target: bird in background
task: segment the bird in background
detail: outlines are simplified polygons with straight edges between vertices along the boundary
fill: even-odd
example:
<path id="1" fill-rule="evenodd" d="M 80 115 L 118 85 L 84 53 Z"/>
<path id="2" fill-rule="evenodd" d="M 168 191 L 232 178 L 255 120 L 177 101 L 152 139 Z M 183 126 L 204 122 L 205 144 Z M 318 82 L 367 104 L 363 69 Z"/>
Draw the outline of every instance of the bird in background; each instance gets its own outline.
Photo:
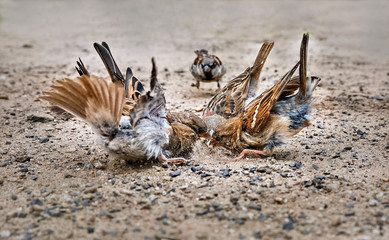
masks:
<path id="1" fill-rule="evenodd" d="M 272 154 L 276 146 L 283 145 L 286 139 L 290 138 L 309 125 L 311 109 L 312 93 L 321 79 L 315 76 L 307 77 L 307 52 L 309 36 L 307 32 L 303 37 L 300 49 L 300 60 L 295 66 L 270 88 L 260 94 L 253 99 L 246 97 L 245 92 L 248 92 L 247 96 L 250 96 L 250 84 L 242 83 L 243 89 L 237 92 L 240 100 L 230 100 L 229 95 L 234 96 L 233 92 L 226 89 L 212 98 L 204 112 L 203 117 L 208 126 L 212 145 L 220 145 L 227 149 L 239 154 L 238 159 L 242 158 L 248 154 L 252 154 L 268 156 Z M 262 47 L 257 57 L 258 62 L 263 64 L 272 45 L 266 42 Z M 248 75 L 259 75 L 260 71 L 254 71 L 254 73 L 247 73 L 249 67 L 241 76 Z M 299 76 L 293 78 L 292 76 L 299 66 Z M 226 86 L 233 86 L 234 79 Z M 240 103 L 239 107 L 235 107 L 237 102 Z"/>
<path id="2" fill-rule="evenodd" d="M 186 162 L 185 158 L 168 158 L 166 154 L 182 153 L 186 145 L 173 153 L 169 152 L 169 142 L 173 134 L 176 138 L 180 132 L 173 132 L 173 128 L 167 119 L 166 102 L 162 88 L 157 79 L 157 71 L 155 61 L 152 57 L 152 72 L 150 82 L 150 90 L 146 92 L 142 83 L 133 76 L 131 69 L 127 68 L 125 79 L 112 56 L 110 49 L 106 43 L 100 44 L 95 43 L 94 45 L 105 65 L 110 76 L 111 81 L 90 74 L 85 67 L 81 60 L 77 62 L 77 70 L 80 76 L 74 79 L 65 78 L 56 82 L 49 91 L 45 91 L 41 98 L 70 112 L 89 124 L 96 134 L 101 145 L 113 156 L 132 162 L 141 162 L 156 159 L 167 162 Z"/>
<path id="3" fill-rule="evenodd" d="M 194 51 L 197 56 L 193 62 L 190 67 L 190 71 L 194 77 L 197 83 L 193 85 L 199 88 L 200 86 L 200 82 L 217 82 L 218 89 L 220 89 L 220 81 L 222 77 L 226 72 L 226 67 L 222 65 L 222 63 L 218 57 L 214 55 L 209 54 L 207 50 L 203 49 Z"/>

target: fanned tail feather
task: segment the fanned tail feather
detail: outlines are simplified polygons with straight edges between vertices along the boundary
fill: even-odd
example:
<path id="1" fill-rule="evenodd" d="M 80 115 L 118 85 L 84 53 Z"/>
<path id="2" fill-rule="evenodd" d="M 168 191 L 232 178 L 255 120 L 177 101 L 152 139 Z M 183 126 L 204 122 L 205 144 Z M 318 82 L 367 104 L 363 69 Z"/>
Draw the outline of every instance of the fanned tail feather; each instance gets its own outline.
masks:
<path id="1" fill-rule="evenodd" d="M 260 50 L 255 60 L 253 65 L 250 70 L 251 75 L 254 80 L 257 80 L 259 77 L 265 62 L 268 56 L 274 45 L 274 42 L 271 42 L 265 41 Z"/>
<path id="2" fill-rule="evenodd" d="M 309 34 L 308 33 L 304 33 L 306 34 L 303 34 L 303 38 L 301 43 L 300 52 L 300 66 L 299 70 L 300 82 L 300 89 L 299 91 L 301 96 L 305 99 L 307 98 L 307 86 L 306 88 L 307 82 L 307 50 L 309 38 Z"/>
<path id="3" fill-rule="evenodd" d="M 140 96 L 134 109 L 131 113 L 131 117 L 132 125 L 135 126 L 139 120 L 145 116 L 152 117 L 160 118 L 161 117 L 166 118 L 166 102 L 162 88 L 157 79 L 157 70 L 154 58 L 152 58 L 152 70 L 150 82 L 150 91 Z"/>
<path id="4" fill-rule="evenodd" d="M 151 60 L 152 62 L 152 69 L 150 83 L 150 91 L 152 92 L 158 81 L 157 80 L 157 71 L 155 61 L 153 56 Z"/>
<path id="5" fill-rule="evenodd" d="M 309 99 L 312 95 L 313 90 L 314 90 L 320 81 L 321 80 L 319 77 L 311 76 L 312 77 L 307 77 L 307 62 L 308 48 L 309 34 L 305 33 L 302 40 L 300 50 L 300 62 L 299 75 L 300 81 L 299 92 L 300 98 L 301 98 L 305 100 Z"/>

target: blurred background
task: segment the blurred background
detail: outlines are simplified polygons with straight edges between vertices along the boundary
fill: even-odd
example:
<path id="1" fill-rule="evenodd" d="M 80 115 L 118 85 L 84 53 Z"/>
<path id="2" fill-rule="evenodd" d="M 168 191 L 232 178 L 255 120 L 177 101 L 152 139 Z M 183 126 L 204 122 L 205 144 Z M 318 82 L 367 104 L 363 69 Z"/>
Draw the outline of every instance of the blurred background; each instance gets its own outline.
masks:
<path id="1" fill-rule="evenodd" d="M 80 56 L 91 64 L 98 60 L 91 43 L 106 41 L 112 46 L 115 55 L 126 64 L 136 63 L 149 64 L 150 56 L 155 56 L 160 64 L 164 66 L 187 69 L 194 56 L 193 49 L 205 48 L 219 55 L 220 59 L 241 58 L 244 66 L 252 62 L 263 40 L 272 40 L 276 42 L 270 62 L 297 55 L 302 33 L 307 31 L 311 33 L 310 49 L 310 58 L 321 58 L 326 62 L 332 57 L 350 57 L 356 61 L 370 61 L 378 64 L 389 63 L 389 13 L 389 1 L 240 1 L 213 1 L 205 0 L 191 1 L 169 0 L 154 1 L 150 0 L 135 1 L 71 0 L 64 1 L 56 0 L 0 0 L 0 61 L 12 62 L 14 57 L 23 56 L 25 63 L 29 65 L 63 64 L 72 63 Z"/>

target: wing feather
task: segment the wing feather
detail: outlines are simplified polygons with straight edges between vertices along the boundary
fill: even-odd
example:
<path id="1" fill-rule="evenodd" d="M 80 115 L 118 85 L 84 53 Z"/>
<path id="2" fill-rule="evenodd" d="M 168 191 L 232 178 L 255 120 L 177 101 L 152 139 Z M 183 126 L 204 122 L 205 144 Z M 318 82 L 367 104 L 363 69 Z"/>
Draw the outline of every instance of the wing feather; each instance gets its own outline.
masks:
<path id="1" fill-rule="evenodd" d="M 252 67 L 247 68 L 244 72 L 232 80 L 215 95 L 210 101 L 205 109 L 204 108 L 203 117 L 206 117 L 207 115 L 218 114 L 226 118 L 230 118 L 236 116 L 244 110 L 245 102 L 248 96 L 250 87 L 253 85 L 255 85 L 258 80 L 264 64 L 274 44 L 275 43 L 266 41 L 262 46 Z"/>
<path id="2" fill-rule="evenodd" d="M 299 62 L 286 74 L 271 88 L 262 93 L 259 97 L 256 98 L 248 105 L 243 114 L 243 120 L 244 118 L 243 127 L 248 132 L 259 132 L 263 127 L 265 125 L 270 114 L 270 111 L 278 100 L 282 93 L 286 85 L 287 85 L 300 63 Z"/>
<path id="3" fill-rule="evenodd" d="M 114 83 L 105 81 L 104 79 L 94 76 L 83 75 L 74 79 L 66 79 L 57 81 L 51 88 L 50 90 L 45 92 L 41 99 L 46 100 L 55 105 L 56 105 L 73 114 L 85 121 L 98 133 L 104 136 L 113 137 L 113 134 L 116 134 L 120 120 L 123 106 L 125 99 L 124 94 L 124 88 Z"/>

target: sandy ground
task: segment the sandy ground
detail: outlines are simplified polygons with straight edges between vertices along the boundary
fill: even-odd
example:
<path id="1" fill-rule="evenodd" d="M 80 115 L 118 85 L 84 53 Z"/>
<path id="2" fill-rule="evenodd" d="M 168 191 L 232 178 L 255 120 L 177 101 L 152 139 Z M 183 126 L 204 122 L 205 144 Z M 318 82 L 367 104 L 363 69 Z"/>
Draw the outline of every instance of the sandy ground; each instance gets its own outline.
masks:
<path id="1" fill-rule="evenodd" d="M 0 239 L 253 239 L 389 239 L 389 88 L 389 58 L 388 1 L 113 1 L 60 1 L 52 0 L 22 1 L 0 0 Z M 145 166 L 134 166 L 112 159 L 95 143 L 94 135 L 86 124 L 69 116 L 52 113 L 47 103 L 38 100 L 38 95 L 57 79 L 76 76 L 75 62 L 80 56 L 93 74 L 108 77 L 92 46 L 93 42 L 107 41 L 123 71 L 129 65 L 137 77 L 147 82 L 151 68 L 150 57 L 155 56 L 159 70 L 159 80 L 164 84 L 169 109 L 180 110 L 204 106 L 216 89 L 216 83 L 202 84 L 199 90 L 190 86 L 194 81 L 188 70 L 196 49 L 205 48 L 218 55 L 228 69 L 222 85 L 251 65 L 263 41 L 272 40 L 276 42 L 263 71 L 264 85 L 270 85 L 297 61 L 300 41 L 304 31 L 310 32 L 309 57 L 309 72 L 321 77 L 322 81 L 315 93 L 315 113 L 311 126 L 302 131 L 284 147 L 277 149 L 273 157 L 245 159 L 237 163 L 227 150 L 210 148 L 198 140 L 190 164 L 183 166 L 167 166 L 156 163 Z M 174 171 L 181 172 L 176 178 L 169 175 Z"/>

